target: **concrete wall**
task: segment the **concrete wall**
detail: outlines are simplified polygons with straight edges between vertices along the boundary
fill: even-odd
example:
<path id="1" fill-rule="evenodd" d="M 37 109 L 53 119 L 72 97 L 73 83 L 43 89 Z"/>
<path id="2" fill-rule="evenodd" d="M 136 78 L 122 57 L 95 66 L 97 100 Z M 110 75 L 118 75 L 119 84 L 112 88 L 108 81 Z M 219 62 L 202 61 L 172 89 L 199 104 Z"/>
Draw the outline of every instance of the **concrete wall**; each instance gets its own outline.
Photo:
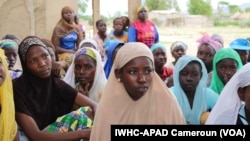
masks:
<path id="1" fill-rule="evenodd" d="M 44 38 L 50 39 L 54 27 L 61 17 L 61 11 L 62 7 L 68 5 L 72 7 L 77 11 L 77 0 L 1 0 L 0 3 L 0 17 L 0 38 L 7 34 L 13 34 L 15 35 L 21 40 L 25 37 L 29 35 L 35 35 Z"/>

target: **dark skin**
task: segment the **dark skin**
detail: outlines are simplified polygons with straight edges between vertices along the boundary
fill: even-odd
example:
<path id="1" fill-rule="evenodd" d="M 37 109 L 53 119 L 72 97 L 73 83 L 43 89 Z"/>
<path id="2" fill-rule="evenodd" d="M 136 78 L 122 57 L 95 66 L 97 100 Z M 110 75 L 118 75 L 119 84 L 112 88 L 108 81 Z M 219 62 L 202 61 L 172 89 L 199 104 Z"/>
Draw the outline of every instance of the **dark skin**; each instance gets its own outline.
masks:
<path id="1" fill-rule="evenodd" d="M 16 118 L 18 125 L 22 128 L 24 132 L 30 140 L 43 141 L 47 140 L 54 141 L 58 141 L 58 140 L 62 141 L 75 140 L 83 138 L 88 138 L 90 137 L 91 129 L 87 129 L 74 131 L 65 133 L 59 132 L 55 132 L 51 133 L 40 130 L 37 124 L 33 118 L 32 116 L 20 112 L 16 112 Z M 32 72 L 32 74 L 42 79 L 47 78 L 51 75 L 52 62 L 48 50 L 38 45 L 34 45 L 29 48 L 29 49 L 26 54 L 26 65 L 28 69 Z M 97 107 L 97 104 L 92 100 L 80 93 L 77 93 L 76 99 L 75 100 L 75 104 L 77 105 L 86 106 L 90 106 L 93 110 L 92 114 L 94 115 L 95 112 Z"/>
<path id="2" fill-rule="evenodd" d="M 158 48 L 154 50 L 153 53 L 155 64 L 155 70 L 160 77 L 162 73 L 162 68 L 163 68 L 167 61 L 167 59 L 165 51 L 161 48 Z"/>
<path id="3" fill-rule="evenodd" d="M 193 104 L 194 96 L 195 96 L 196 88 L 202 76 L 201 67 L 201 66 L 197 61 L 193 61 L 189 63 L 180 71 L 179 76 L 179 81 L 181 86 L 187 97 L 191 108 L 192 108 Z"/>
<path id="4" fill-rule="evenodd" d="M 139 100 L 147 91 L 152 82 L 154 68 L 153 66 L 153 62 L 148 58 L 144 56 L 143 57 L 139 57 L 135 58 L 130 61 L 120 69 L 115 69 L 115 72 L 116 78 L 121 80 L 120 83 L 124 83 L 123 84 L 130 97 L 135 101 Z"/>
<path id="5" fill-rule="evenodd" d="M 95 75 L 96 65 L 96 61 L 89 56 L 87 55 L 81 55 L 76 58 L 75 59 L 75 67 L 74 71 L 77 82 L 79 82 L 81 87 L 79 88 L 80 92 L 81 92 L 87 96 L 89 96 L 89 94 L 88 92 L 91 87 L 93 84 Z"/>
<path id="6" fill-rule="evenodd" d="M 216 52 L 214 48 L 208 44 L 202 44 L 198 49 L 197 53 L 197 57 L 203 61 L 206 67 L 208 73 L 212 71 L 213 62 L 213 58 Z"/>
<path id="7" fill-rule="evenodd" d="M 106 36 L 107 27 L 106 23 L 102 20 L 100 20 L 97 24 L 98 35 L 100 36 L 103 41 L 106 39 L 107 35 Z"/>
<path id="8" fill-rule="evenodd" d="M 119 37 L 123 35 L 123 22 L 121 18 L 116 18 L 118 19 L 115 19 L 113 23 L 114 33 L 115 36 Z"/>
<path id="9" fill-rule="evenodd" d="M 238 65 L 236 61 L 232 59 L 231 59 L 227 58 L 229 59 L 224 59 L 220 61 L 216 64 L 216 70 L 219 77 L 223 83 L 225 85 L 231 78 L 236 72 L 237 70 L 237 65 Z"/>
<path id="10" fill-rule="evenodd" d="M 186 53 L 185 49 L 183 47 L 179 46 L 177 48 L 176 46 L 172 52 L 172 55 L 175 59 L 173 63 L 175 66 L 175 64 L 181 56 L 185 55 Z"/>
<path id="11" fill-rule="evenodd" d="M 16 65 L 17 57 L 17 50 L 13 48 L 7 48 L 5 49 L 4 50 L 5 54 L 8 59 L 9 67 L 8 65 L 9 69 L 9 70 L 13 70 L 14 68 L 15 63 Z"/>
<path id="12" fill-rule="evenodd" d="M 75 16 L 73 12 L 69 10 L 68 11 L 64 11 L 62 15 L 62 18 L 67 21 L 67 22 L 71 24 L 73 21 L 74 23 L 74 16 Z M 75 51 L 71 50 L 63 49 L 65 48 L 60 47 L 60 42 L 58 41 L 53 43 L 58 53 L 75 53 Z M 79 44 L 78 42 L 77 44 Z"/>
<path id="13" fill-rule="evenodd" d="M 249 85 L 247 86 L 242 88 L 241 86 L 238 90 L 238 95 L 241 100 L 245 102 L 246 106 L 245 110 L 247 121 L 249 124 L 250 122 L 250 109 L 249 111 L 250 105 L 250 87 Z"/>
<path id="14" fill-rule="evenodd" d="M 148 13 L 146 9 L 144 8 L 142 8 L 138 13 L 138 19 L 143 22 L 146 22 L 148 18 Z"/>
<path id="15" fill-rule="evenodd" d="M 247 50 L 234 50 L 237 51 L 237 52 L 239 55 L 241 59 L 243 65 L 247 63 L 249 58 L 248 59 L 249 55 L 249 51 Z"/>

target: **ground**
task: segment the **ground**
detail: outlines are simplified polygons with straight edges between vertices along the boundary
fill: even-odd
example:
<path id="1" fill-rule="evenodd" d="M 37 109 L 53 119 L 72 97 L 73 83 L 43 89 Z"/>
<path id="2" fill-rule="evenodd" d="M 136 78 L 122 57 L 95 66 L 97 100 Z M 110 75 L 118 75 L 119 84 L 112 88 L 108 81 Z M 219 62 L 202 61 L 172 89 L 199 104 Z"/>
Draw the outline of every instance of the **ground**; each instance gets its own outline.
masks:
<path id="1" fill-rule="evenodd" d="M 158 29 L 160 36 L 160 42 L 164 43 L 166 45 L 167 51 L 167 57 L 168 61 L 166 62 L 169 62 L 173 60 L 170 50 L 171 43 L 178 40 L 185 42 L 188 46 L 187 54 L 196 55 L 197 48 L 198 44 L 196 41 L 198 39 L 202 36 L 202 33 L 207 33 L 211 35 L 212 34 L 216 33 L 222 36 L 224 40 L 224 47 L 228 47 L 231 41 L 237 38 L 246 38 L 250 37 L 250 28 L 230 27 L 158 27 Z M 86 29 L 87 31 L 86 36 L 87 38 L 91 37 L 93 31 L 92 27 L 87 27 Z M 112 29 L 112 27 L 108 27 L 108 30 Z"/>

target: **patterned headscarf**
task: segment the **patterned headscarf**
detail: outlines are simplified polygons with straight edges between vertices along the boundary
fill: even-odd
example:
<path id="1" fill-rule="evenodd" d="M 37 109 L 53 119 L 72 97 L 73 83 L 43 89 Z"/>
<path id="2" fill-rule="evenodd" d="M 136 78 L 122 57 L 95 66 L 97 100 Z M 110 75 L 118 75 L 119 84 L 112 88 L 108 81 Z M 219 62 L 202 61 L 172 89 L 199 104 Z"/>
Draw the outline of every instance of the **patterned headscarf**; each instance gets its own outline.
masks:
<path id="1" fill-rule="evenodd" d="M 18 45 L 17 44 L 14 40 L 6 39 L 4 41 L 3 39 L 0 43 L 0 47 L 3 49 L 12 48 L 16 50 L 18 49 Z"/>
<path id="2" fill-rule="evenodd" d="M 38 37 L 34 36 L 29 36 L 27 37 L 20 43 L 18 52 L 23 66 L 24 66 L 24 64 L 26 60 L 26 54 L 29 48 L 33 45 L 38 45 L 43 47 L 47 49 L 47 47 Z"/>
<path id="3" fill-rule="evenodd" d="M 220 49 L 222 48 L 222 44 L 217 41 L 213 40 L 208 34 L 203 35 L 200 39 L 197 40 L 198 44 L 199 43 L 198 47 L 200 47 L 204 44 L 208 44 L 209 45 L 213 48 L 214 48 L 215 52 L 216 52 Z"/>
<path id="4" fill-rule="evenodd" d="M 8 72 L 8 64 L 6 58 L 2 49 L 0 49 L 0 58 L 5 71 L 5 79 L 3 83 L 0 87 L 0 105 L 1 109 L 0 118 L 0 140 L 3 141 L 9 141 L 14 140 L 17 130 L 17 125 L 15 119 L 15 110 L 14 105 L 13 94 L 12 81 L 10 76 Z"/>
<path id="5" fill-rule="evenodd" d="M 104 72 L 101 58 L 100 53 L 96 50 L 90 47 L 83 47 L 85 48 L 80 48 L 75 54 L 73 58 L 73 61 L 69 67 L 63 80 L 74 88 L 76 88 L 75 73 L 74 74 L 75 66 L 75 61 L 74 61 L 76 57 L 81 55 L 85 54 L 96 60 L 96 67 L 94 79 L 92 86 L 89 91 L 89 97 L 95 101 L 98 102 L 103 92 L 107 80 Z"/>
<path id="6" fill-rule="evenodd" d="M 240 57 L 238 53 L 234 50 L 230 48 L 223 48 L 221 49 L 217 52 L 216 53 L 213 60 L 213 66 L 212 77 L 210 87 L 212 89 L 217 93 L 220 94 L 220 93 L 224 87 L 225 86 L 224 84 L 218 75 L 217 70 L 217 63 L 224 59 L 228 59 L 227 58 L 235 60 L 237 63 L 237 70 L 239 70 L 242 66 L 242 62 Z"/>
<path id="7" fill-rule="evenodd" d="M 145 9 L 147 12 L 148 10 L 147 6 L 143 5 L 142 5 L 138 6 L 136 13 L 137 12 L 138 13 L 143 9 Z"/>

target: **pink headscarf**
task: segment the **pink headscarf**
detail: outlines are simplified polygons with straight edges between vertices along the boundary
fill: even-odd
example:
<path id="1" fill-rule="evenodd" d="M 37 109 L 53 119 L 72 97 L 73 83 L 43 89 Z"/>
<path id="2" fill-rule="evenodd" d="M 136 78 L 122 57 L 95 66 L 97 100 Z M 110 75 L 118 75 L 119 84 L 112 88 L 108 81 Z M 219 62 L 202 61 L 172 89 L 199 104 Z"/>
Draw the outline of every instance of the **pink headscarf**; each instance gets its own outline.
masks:
<path id="1" fill-rule="evenodd" d="M 214 40 L 207 34 L 204 35 L 199 39 L 196 41 L 199 43 L 198 47 L 200 47 L 204 44 L 207 44 L 211 46 L 215 49 L 216 53 L 220 48 L 221 50 L 222 46 L 219 42 Z"/>

